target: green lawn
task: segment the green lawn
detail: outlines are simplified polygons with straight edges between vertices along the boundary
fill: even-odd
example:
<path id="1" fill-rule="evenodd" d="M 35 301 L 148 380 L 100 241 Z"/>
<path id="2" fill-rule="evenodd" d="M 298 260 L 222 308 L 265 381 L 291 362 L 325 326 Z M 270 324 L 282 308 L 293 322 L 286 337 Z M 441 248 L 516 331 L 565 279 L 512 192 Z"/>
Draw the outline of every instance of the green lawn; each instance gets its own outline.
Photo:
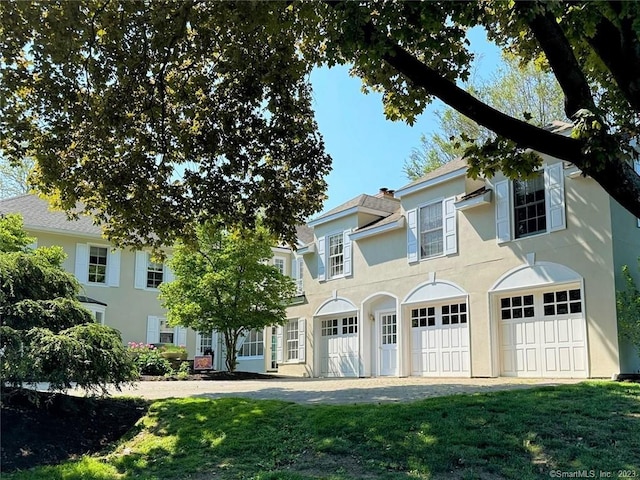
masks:
<path id="1" fill-rule="evenodd" d="M 451 478 L 455 479 L 550 478 L 582 471 L 585 475 L 611 472 L 611 478 L 619 478 L 620 471 L 634 472 L 640 478 L 640 385 L 608 382 L 586 382 L 581 384 L 482 394 L 443 397 L 405 404 L 324 406 L 306 406 L 278 401 L 258 401 L 242 399 L 174 399 L 155 402 L 136 430 L 104 456 L 87 458 L 59 466 L 3 475 L 3 479 L 181 479 L 350 479 Z"/>

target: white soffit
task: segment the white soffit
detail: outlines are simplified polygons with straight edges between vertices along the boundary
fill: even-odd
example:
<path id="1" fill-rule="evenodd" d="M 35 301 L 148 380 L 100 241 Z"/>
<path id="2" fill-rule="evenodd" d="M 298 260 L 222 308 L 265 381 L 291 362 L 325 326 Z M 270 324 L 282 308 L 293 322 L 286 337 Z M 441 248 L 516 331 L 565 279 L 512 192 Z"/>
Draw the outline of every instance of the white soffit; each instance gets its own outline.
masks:
<path id="1" fill-rule="evenodd" d="M 346 299 L 342 298 L 336 298 L 327 301 L 321 305 L 318 309 L 314 314 L 314 316 L 323 316 L 356 311 L 357 307 L 353 303 Z"/>
<path id="2" fill-rule="evenodd" d="M 503 275 L 489 291 L 502 291 L 561 283 L 579 282 L 583 279 L 579 274 L 567 267 L 559 264 L 547 262 L 540 262 L 533 265 L 523 265 L 512 270 Z"/>

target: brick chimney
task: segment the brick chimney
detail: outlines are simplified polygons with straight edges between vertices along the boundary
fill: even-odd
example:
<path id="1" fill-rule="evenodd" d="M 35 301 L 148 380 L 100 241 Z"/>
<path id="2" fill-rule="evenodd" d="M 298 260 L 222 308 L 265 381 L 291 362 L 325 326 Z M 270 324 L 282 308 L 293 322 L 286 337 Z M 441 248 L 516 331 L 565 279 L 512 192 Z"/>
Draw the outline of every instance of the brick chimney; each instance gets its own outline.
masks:
<path id="1" fill-rule="evenodd" d="M 391 190 L 385 187 L 381 187 L 383 188 L 380 188 L 378 193 L 374 196 L 380 198 L 394 198 L 394 190 Z"/>

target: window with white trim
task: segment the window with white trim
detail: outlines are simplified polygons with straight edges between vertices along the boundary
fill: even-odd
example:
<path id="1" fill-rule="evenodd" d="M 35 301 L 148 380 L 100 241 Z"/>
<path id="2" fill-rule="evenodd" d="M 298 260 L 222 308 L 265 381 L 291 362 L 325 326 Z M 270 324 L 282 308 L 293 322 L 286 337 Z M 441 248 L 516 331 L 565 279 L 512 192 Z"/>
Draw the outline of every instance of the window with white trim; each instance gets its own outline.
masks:
<path id="1" fill-rule="evenodd" d="M 248 332 L 240 349 L 238 355 L 240 357 L 255 357 L 264 355 L 264 335 L 263 330 L 254 329 Z"/>
<path id="2" fill-rule="evenodd" d="M 163 282 L 169 282 L 173 280 L 173 276 L 170 270 L 166 264 L 154 261 L 150 252 L 140 251 L 135 251 L 135 263 L 134 286 L 137 289 L 147 289 L 156 290 Z"/>
<path id="3" fill-rule="evenodd" d="M 321 336 L 338 336 L 338 318 L 335 319 L 330 319 L 322 320 L 321 327 Z"/>
<path id="4" fill-rule="evenodd" d="M 332 278 L 343 275 L 344 271 L 343 241 L 343 233 L 328 236 L 328 251 L 329 273 L 330 278 Z"/>
<path id="5" fill-rule="evenodd" d="M 435 307 L 424 307 L 422 308 L 416 308 L 411 310 L 411 320 L 412 328 L 428 327 L 435 326 L 436 322 Z"/>
<path id="6" fill-rule="evenodd" d="M 449 255 L 457 253 L 457 224 L 455 204 L 456 197 L 450 197 L 445 199 L 432 202 L 406 212 L 407 226 L 407 256 L 409 263 L 412 263 L 444 255 Z"/>
<path id="7" fill-rule="evenodd" d="M 548 292 L 543 294 L 543 305 L 544 315 L 547 316 L 562 315 L 572 313 L 582 313 L 581 289 L 571 289 L 569 290 L 561 290 L 553 292 Z"/>
<path id="8" fill-rule="evenodd" d="M 108 247 L 90 246 L 89 249 L 88 274 L 88 281 L 92 283 L 97 283 L 106 284 L 107 272 Z"/>
<path id="9" fill-rule="evenodd" d="M 442 255 L 443 251 L 443 229 L 442 202 L 432 204 L 419 208 L 420 255 L 421 259 Z"/>
<path id="10" fill-rule="evenodd" d="M 562 162 L 545 166 L 538 174 L 528 179 L 497 181 L 494 186 L 496 203 L 495 217 L 496 225 L 496 238 L 498 243 L 502 243 L 539 234 L 554 232 L 566 228 L 564 177 L 564 169 Z"/>
<path id="11" fill-rule="evenodd" d="M 289 361 L 298 360 L 299 346 L 299 330 L 298 332 L 299 324 L 297 319 L 295 320 L 291 320 L 287 323 L 286 328 L 286 343 L 285 347 L 286 353 L 286 360 Z"/>
<path id="12" fill-rule="evenodd" d="M 544 179 L 542 173 L 538 173 L 535 177 L 528 179 L 519 179 L 513 181 L 513 202 L 514 208 L 515 238 L 520 238 L 536 234 L 542 232 L 546 232 L 546 215 L 545 196 Z"/>
<path id="13" fill-rule="evenodd" d="M 163 343 L 172 344 L 174 343 L 175 336 L 175 329 L 169 326 L 166 319 L 162 318 L 160 321 L 160 332 L 159 343 Z"/>
<path id="14" fill-rule="evenodd" d="M 281 257 L 275 257 L 274 260 L 274 265 L 283 276 L 285 273 L 285 259 Z"/>
<path id="15" fill-rule="evenodd" d="M 164 267 L 162 263 L 153 262 L 149 259 L 147 267 L 147 273 L 146 288 L 158 288 L 163 281 L 164 277 Z"/>
<path id="16" fill-rule="evenodd" d="M 198 336 L 197 351 L 199 355 L 205 355 L 207 351 L 213 353 L 213 336 L 212 332 L 198 332 Z"/>

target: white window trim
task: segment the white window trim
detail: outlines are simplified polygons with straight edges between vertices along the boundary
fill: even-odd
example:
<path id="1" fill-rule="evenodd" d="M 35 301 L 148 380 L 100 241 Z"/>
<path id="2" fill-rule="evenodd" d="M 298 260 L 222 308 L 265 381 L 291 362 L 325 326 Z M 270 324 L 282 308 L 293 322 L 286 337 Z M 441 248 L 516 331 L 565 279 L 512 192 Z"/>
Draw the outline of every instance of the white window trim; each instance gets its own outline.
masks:
<path id="1" fill-rule="evenodd" d="M 161 321 L 166 321 L 166 317 L 162 317 L 149 315 L 147 318 L 147 322 L 146 343 L 151 344 L 160 343 L 160 338 L 161 328 L 160 330 Z M 179 346 L 180 345 L 187 346 L 187 337 L 186 339 L 187 329 L 184 327 L 173 327 L 173 345 Z"/>
<path id="2" fill-rule="evenodd" d="M 514 205 L 513 194 L 513 181 L 509 179 L 502 180 L 494 185 L 496 200 L 495 218 L 496 226 L 496 240 L 498 244 L 516 241 L 521 241 L 545 235 L 567 228 L 566 211 L 566 196 L 563 166 L 562 161 L 551 164 L 544 164 L 538 171 L 542 172 L 544 180 L 546 230 L 527 236 L 516 238 L 515 233 Z"/>
<path id="3" fill-rule="evenodd" d="M 265 338 L 265 334 L 264 329 L 252 329 L 258 332 L 262 332 L 262 336 L 263 354 L 261 355 L 245 355 L 247 356 L 242 355 L 242 347 L 245 345 L 247 338 L 251 331 L 242 336 L 240 343 L 238 346 L 238 355 L 237 353 L 238 360 L 242 359 L 243 360 L 253 360 L 264 359 L 264 353 L 266 349 Z M 257 341 L 252 343 L 258 343 Z"/>
<path id="4" fill-rule="evenodd" d="M 77 243 L 76 245 L 74 274 L 81 284 L 94 287 L 102 287 L 106 288 L 113 287 L 119 287 L 120 277 L 120 269 L 121 255 L 120 250 L 115 250 L 109 244 L 89 243 Z M 107 252 L 107 261 L 105 279 L 105 283 L 97 282 L 89 282 L 89 267 L 90 247 L 106 248 Z"/>
<path id="5" fill-rule="evenodd" d="M 447 198 L 441 197 L 419 205 L 417 207 L 406 212 L 407 224 L 407 258 L 409 263 L 417 263 L 443 257 L 458 253 L 457 240 L 457 211 L 455 207 L 456 196 Z M 440 204 L 442 209 L 442 253 L 422 258 L 421 257 L 420 213 L 420 209 L 428 207 L 436 204 Z"/>
<path id="6" fill-rule="evenodd" d="M 94 303 L 87 303 L 81 302 L 81 305 L 86 309 L 90 311 L 97 320 L 96 316 L 99 312 L 102 316 L 102 319 L 99 324 L 105 325 L 106 310 L 106 306 Z"/>
<path id="7" fill-rule="evenodd" d="M 351 229 L 331 232 L 322 237 L 318 238 L 318 281 L 327 281 L 350 277 L 353 275 L 353 243 L 350 236 L 352 231 Z M 329 238 L 342 235 L 342 273 L 331 277 L 330 260 L 329 254 L 330 246 Z"/>
<path id="8" fill-rule="evenodd" d="M 277 326 L 276 337 L 276 360 L 278 364 L 302 364 L 306 363 L 306 319 L 304 318 L 292 319 L 288 319 L 284 326 Z M 288 359 L 288 344 L 286 336 L 288 324 L 297 321 L 298 323 L 298 359 Z"/>
<path id="9" fill-rule="evenodd" d="M 159 288 L 147 287 L 147 276 L 149 264 L 151 263 L 151 255 L 149 252 L 141 251 L 135 251 L 134 276 L 134 289 L 143 290 L 155 292 L 159 292 Z M 162 263 L 163 271 L 163 279 L 161 283 L 167 283 L 173 280 L 173 275 L 166 261 Z"/>
<path id="10" fill-rule="evenodd" d="M 273 264 L 277 269 L 276 261 L 278 260 L 282 261 L 282 273 L 283 275 L 287 275 L 286 258 L 282 256 L 274 256 L 273 259 Z"/>

